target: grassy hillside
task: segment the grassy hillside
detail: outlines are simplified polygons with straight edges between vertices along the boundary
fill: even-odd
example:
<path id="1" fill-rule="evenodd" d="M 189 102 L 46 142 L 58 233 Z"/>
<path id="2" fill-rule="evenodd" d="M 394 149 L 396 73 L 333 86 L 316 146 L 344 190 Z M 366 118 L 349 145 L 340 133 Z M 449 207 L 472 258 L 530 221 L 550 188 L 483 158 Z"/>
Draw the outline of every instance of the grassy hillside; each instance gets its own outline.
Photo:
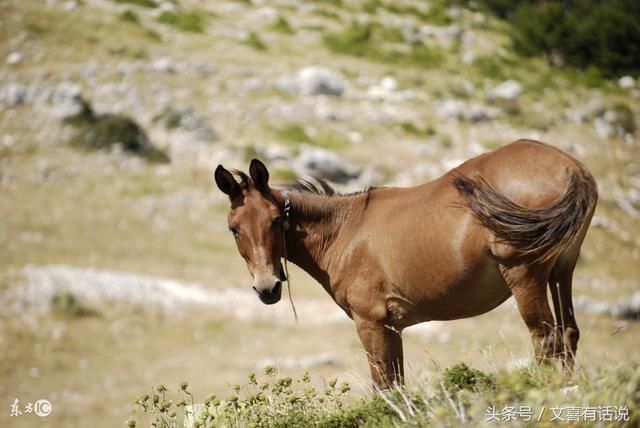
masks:
<path id="1" fill-rule="evenodd" d="M 293 295 L 302 310 L 297 325 L 284 300 L 277 308 L 263 306 L 250 294 L 249 276 L 226 228 L 227 199 L 213 186 L 212 171 L 218 164 L 246 170 L 250 157 L 261 157 L 281 182 L 314 171 L 307 161 L 321 150 L 349 177 L 337 186 L 350 191 L 373 185 L 407 186 L 431 180 L 466 159 L 521 138 L 535 138 L 557 146 L 585 162 L 598 181 L 601 199 L 576 272 L 574 291 L 582 334 L 578 359 L 576 406 L 626 406 L 637 413 L 637 372 L 640 323 L 616 313 L 619 302 L 631 302 L 640 285 L 640 148 L 638 126 L 640 86 L 633 78 L 605 78 L 593 71 L 553 66 L 541 55 L 523 57 L 512 48 L 512 25 L 479 6 L 449 2 L 326 0 L 305 1 L 101 0 L 68 1 L 5 0 L 0 3 L 0 426 L 117 426 L 141 415 L 132 402 L 151 385 L 190 382 L 189 390 L 201 401 L 211 393 L 225 398 L 252 373 L 272 364 L 281 376 L 299 380 L 308 369 L 319 395 L 334 376 L 351 386 L 327 407 L 312 399 L 300 416 L 320 421 L 380 411 L 388 424 L 401 423 L 400 413 L 370 394 L 367 363 L 354 329 L 322 289 L 303 272 L 292 267 Z M 555 406 L 565 384 L 552 378 L 521 391 L 511 384 L 521 376 L 508 368 L 532 354 L 526 329 L 510 300 L 497 310 L 474 319 L 428 324 L 405 333 L 409 394 L 419 410 L 403 424 L 450 425 L 454 420 L 481 421 L 487 405 Z M 461 361 L 496 378 L 496 388 L 456 394 L 452 403 L 438 386 L 445 369 Z M 9 416 L 15 398 L 23 405 L 43 398 L 52 402 L 54 412 L 43 420 L 32 414 Z M 298 401 L 277 407 L 287 418 Z"/>

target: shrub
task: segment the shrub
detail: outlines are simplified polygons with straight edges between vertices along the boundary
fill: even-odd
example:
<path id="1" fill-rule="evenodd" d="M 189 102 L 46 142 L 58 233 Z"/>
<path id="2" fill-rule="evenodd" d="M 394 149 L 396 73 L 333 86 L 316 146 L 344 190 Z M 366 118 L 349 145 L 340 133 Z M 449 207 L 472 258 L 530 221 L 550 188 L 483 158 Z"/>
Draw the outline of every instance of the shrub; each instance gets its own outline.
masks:
<path id="1" fill-rule="evenodd" d="M 140 22 L 139 17 L 136 13 L 130 10 L 125 10 L 125 11 L 121 13 L 119 17 L 121 21 L 137 24 Z"/>
<path id="2" fill-rule="evenodd" d="M 387 63 L 411 65 L 426 67 L 434 66 L 440 64 L 443 58 L 441 51 L 436 48 L 432 48 L 422 44 L 418 44 L 395 46 L 404 41 L 401 32 L 397 29 L 386 27 L 379 24 L 369 23 L 364 25 L 353 23 L 349 27 L 339 32 L 331 33 L 324 36 L 323 41 L 326 47 L 332 51 L 338 53 L 367 58 L 377 61 Z"/>
<path id="3" fill-rule="evenodd" d="M 597 0 L 580 0 L 572 2 L 549 1 L 484 0 L 480 2 L 501 17 L 508 19 L 513 23 L 512 41 L 515 50 L 524 55 L 545 54 L 553 62 L 562 62 L 580 69 L 596 67 L 607 77 L 640 72 L 640 3 L 634 0 L 614 0 L 605 2 Z"/>
<path id="4" fill-rule="evenodd" d="M 554 426 L 552 407 L 562 406 L 598 409 L 602 406 L 625 408 L 628 416 L 616 426 L 637 426 L 640 421 L 640 367 L 637 362 L 620 366 L 577 374 L 571 379 L 547 366 L 512 371 L 502 370 L 495 375 L 489 375 L 462 364 L 457 364 L 433 379 L 432 384 L 423 384 L 409 389 L 397 388 L 369 395 L 349 403 L 347 395 L 350 389 L 347 383 L 338 384 L 336 379 L 330 380 L 322 391 L 315 388 L 308 373 L 297 379 L 276 376 L 274 368 L 268 367 L 265 371 L 266 380 L 250 373 L 247 384 L 234 386 L 232 395 L 223 401 L 211 395 L 201 404 L 196 404 L 185 383 L 180 385 L 176 404 L 167 397 L 167 388 L 161 385 L 136 400 L 136 406 L 155 419 L 150 425 L 164 428 L 181 426 L 177 413 L 179 409 L 185 426 L 214 427 L 262 427 L 323 428 L 457 426 L 504 425 L 508 421 L 515 426 L 531 426 L 522 419 L 508 419 L 486 420 L 489 409 L 530 409 L 533 422 L 538 414 L 542 426 Z M 602 426 L 604 422 L 580 417 L 575 426 Z M 565 388 L 568 382 L 575 382 L 569 390 Z M 136 426 L 135 421 L 131 421 L 128 426 Z"/>
<path id="5" fill-rule="evenodd" d="M 52 296 L 50 301 L 51 307 L 54 312 L 69 318 L 76 318 L 86 316 L 96 315 L 98 313 L 93 309 L 89 308 L 80 302 L 72 292 L 57 292 Z"/>
<path id="6" fill-rule="evenodd" d="M 484 373 L 479 370 L 468 367 L 465 363 L 459 363 L 445 370 L 444 375 L 444 386 L 449 392 L 454 393 L 460 390 L 478 391 L 479 390 L 489 388 L 495 383 L 495 379 L 491 376 Z"/>
<path id="7" fill-rule="evenodd" d="M 243 42 L 243 44 L 244 44 L 257 50 L 263 51 L 268 49 L 266 45 L 261 39 L 258 34 L 252 31 L 251 31 Z"/>
<path id="8" fill-rule="evenodd" d="M 290 123 L 282 127 L 274 130 L 279 139 L 286 143 L 295 144 L 293 145 L 302 143 L 309 144 L 330 149 L 341 149 L 349 145 L 349 144 L 346 138 L 340 134 L 330 129 L 324 129 L 310 135 L 304 127 L 297 123 Z"/>
<path id="9" fill-rule="evenodd" d="M 421 128 L 417 126 L 411 122 L 401 122 L 400 125 L 401 128 L 405 133 L 421 137 L 429 136 L 433 136 L 436 134 L 436 130 L 432 127 L 428 126 L 425 128 Z"/>
<path id="10" fill-rule="evenodd" d="M 65 118 L 64 122 L 78 127 L 78 132 L 69 140 L 72 146 L 85 149 L 96 150 L 111 148 L 117 144 L 121 146 L 124 151 L 129 152 L 153 162 L 167 163 L 170 159 L 164 152 L 152 146 L 144 130 L 133 120 L 126 116 L 112 114 L 96 115 L 88 102 L 82 100 L 83 108 L 78 114 Z"/>
<path id="11" fill-rule="evenodd" d="M 142 7 L 151 8 L 156 8 L 158 7 L 158 3 L 154 0 L 114 0 L 115 2 L 120 3 L 124 3 L 131 4 Z"/>
<path id="12" fill-rule="evenodd" d="M 286 142 L 293 143 L 310 143 L 311 139 L 305 130 L 304 127 L 299 124 L 295 123 L 289 123 L 283 127 L 276 130 L 277 136 L 282 140 Z"/>
<path id="13" fill-rule="evenodd" d="M 177 402 L 167 399 L 168 388 L 161 384 L 149 393 L 141 396 L 134 402 L 143 412 L 155 416 L 154 426 L 166 428 L 179 426 L 176 408 L 182 408 L 184 419 L 190 422 L 189 426 L 212 427 L 285 427 L 354 426 L 323 423 L 318 423 L 327 415 L 334 415 L 343 409 L 346 395 L 350 390 L 350 386 L 344 382 L 338 384 L 337 379 L 330 380 L 322 392 L 312 385 L 310 376 L 306 372 L 299 380 L 288 377 L 277 377 L 273 367 L 266 367 L 264 379 L 259 379 L 254 372 L 249 374 L 247 383 L 243 385 L 234 385 L 230 396 L 226 399 L 220 400 L 214 395 L 210 395 L 198 406 L 188 389 L 188 385 L 185 381 L 179 385 Z"/>
<path id="14" fill-rule="evenodd" d="M 278 16 L 276 20 L 270 27 L 273 31 L 276 31 L 285 34 L 294 34 L 295 32 L 294 30 L 289 23 L 283 16 L 279 15 Z"/>
<path id="15" fill-rule="evenodd" d="M 207 15 L 202 12 L 179 12 L 163 11 L 157 19 L 160 22 L 172 26 L 181 31 L 200 33 L 204 32 L 207 21 Z"/>

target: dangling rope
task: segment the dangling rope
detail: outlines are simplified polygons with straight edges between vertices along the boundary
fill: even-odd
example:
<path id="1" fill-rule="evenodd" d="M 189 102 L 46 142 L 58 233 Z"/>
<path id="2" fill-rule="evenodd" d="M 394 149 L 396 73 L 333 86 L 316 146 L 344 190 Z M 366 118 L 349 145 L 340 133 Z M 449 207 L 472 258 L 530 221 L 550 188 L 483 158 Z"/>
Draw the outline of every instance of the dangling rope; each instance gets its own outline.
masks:
<path id="1" fill-rule="evenodd" d="M 284 190 L 281 194 L 284 200 L 284 211 L 286 220 L 286 224 L 282 228 L 283 255 L 284 257 L 284 267 L 287 284 L 288 293 L 289 299 L 293 312 L 296 324 L 298 320 L 297 312 L 291 295 L 290 278 L 288 270 L 287 259 L 286 231 L 289 227 L 289 223 L 291 207 L 289 199 L 286 193 Z"/>

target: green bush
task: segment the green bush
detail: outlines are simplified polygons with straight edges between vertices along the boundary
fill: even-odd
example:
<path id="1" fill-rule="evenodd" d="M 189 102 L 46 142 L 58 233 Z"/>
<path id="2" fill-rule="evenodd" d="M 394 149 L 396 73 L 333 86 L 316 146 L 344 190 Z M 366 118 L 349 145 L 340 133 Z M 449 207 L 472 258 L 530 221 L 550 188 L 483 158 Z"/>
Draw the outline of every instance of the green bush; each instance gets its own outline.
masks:
<path id="1" fill-rule="evenodd" d="M 324 45 L 333 52 L 371 59 L 376 61 L 401 65 L 409 65 L 427 67 L 438 65 L 442 62 L 443 56 L 441 50 L 421 44 L 416 44 L 409 45 L 405 43 L 400 30 L 373 23 L 363 24 L 352 23 L 349 27 L 341 31 L 325 35 L 323 39 Z"/>
<path id="2" fill-rule="evenodd" d="M 65 118 L 63 122 L 77 127 L 78 131 L 69 141 L 70 145 L 79 148 L 93 150 L 109 149 L 117 144 L 121 145 L 124 151 L 129 152 L 153 162 L 165 163 L 169 162 L 169 157 L 162 151 L 153 146 L 150 142 L 144 130 L 133 120 L 126 116 L 112 114 L 96 115 L 88 102 L 83 101 L 83 108 L 78 114 Z"/>
<path id="3" fill-rule="evenodd" d="M 284 17 L 280 15 L 279 14 L 276 20 L 270 27 L 273 31 L 276 31 L 285 34 L 293 34 L 296 32 L 295 31 Z"/>
<path id="4" fill-rule="evenodd" d="M 251 31 L 243 42 L 243 44 L 244 44 L 257 50 L 263 51 L 267 50 L 267 46 L 266 45 L 262 40 L 257 33 Z"/>
<path id="5" fill-rule="evenodd" d="M 80 302 L 72 292 L 56 292 L 51 298 L 50 302 L 52 310 L 56 313 L 66 317 L 73 318 L 96 315 L 98 313 L 93 309 L 89 308 Z"/>
<path id="6" fill-rule="evenodd" d="M 640 2 L 633 0 L 613 0 L 604 2 L 599 0 L 551 1 L 482 0 L 481 3 L 498 15 L 511 21 L 513 25 L 512 40 L 514 49 L 524 55 L 532 55 L 545 54 L 553 62 L 560 62 L 581 69 L 596 67 L 607 77 L 617 76 L 628 73 L 635 74 L 640 72 Z"/>
<path id="7" fill-rule="evenodd" d="M 139 17 L 136 13 L 130 10 L 126 10 L 121 13 L 119 17 L 121 21 L 138 24 L 140 22 Z"/>
<path id="8" fill-rule="evenodd" d="M 554 426 L 552 407 L 586 407 L 597 409 L 601 406 L 616 406 L 628 409 L 628 420 L 616 422 L 618 426 L 637 426 L 640 421 L 640 365 L 633 363 L 622 366 L 576 373 L 571 378 L 549 366 L 535 367 L 512 371 L 502 370 L 495 374 L 487 374 L 460 363 L 433 377 L 430 382 L 410 388 L 397 388 L 367 395 L 355 401 L 348 399 L 349 385 L 332 379 L 319 389 L 314 386 L 308 373 L 297 379 L 276 376 L 274 368 L 268 367 L 265 371 L 266 378 L 260 379 L 251 373 L 246 384 L 233 386 L 233 394 L 223 401 L 211 395 L 201 404 L 196 404 L 185 383 L 180 384 L 176 403 L 169 399 L 166 387 L 161 385 L 136 400 L 136 406 L 153 419 L 151 426 L 163 428 L 182 426 L 185 418 L 187 427 L 238 427 L 349 428 L 364 427 L 379 428 L 449 426 L 476 426 L 486 424 L 488 410 L 530 408 L 532 415 L 531 424 L 539 413 L 541 426 Z M 604 426 L 601 421 L 581 418 L 574 426 Z M 515 426 L 532 426 L 521 419 L 512 419 L 508 424 Z M 496 426 L 506 425 L 507 419 L 489 421 Z M 136 422 L 131 420 L 128 425 L 135 428 Z"/>
<path id="9" fill-rule="evenodd" d="M 180 31 L 200 33 L 204 32 L 206 25 L 208 16 L 202 12 L 178 12 L 164 11 L 158 16 L 157 20 L 162 23 L 173 26 Z"/>
<path id="10" fill-rule="evenodd" d="M 432 136 L 436 135 L 436 130 L 430 126 L 423 128 L 417 126 L 411 122 L 401 122 L 399 125 L 400 127 L 405 133 L 421 137 Z"/>
<path id="11" fill-rule="evenodd" d="M 312 135 L 309 135 L 303 126 L 297 123 L 290 123 L 282 127 L 274 130 L 278 138 L 284 142 L 294 145 L 302 143 L 337 150 L 347 147 L 349 143 L 343 135 L 330 129 L 322 129 Z"/>
<path id="12" fill-rule="evenodd" d="M 462 362 L 444 370 L 444 386 L 449 392 L 454 393 L 460 390 L 478 391 L 479 390 L 491 387 L 495 382 L 494 378 L 476 369 L 471 368 Z"/>
<path id="13" fill-rule="evenodd" d="M 158 3 L 154 0 L 114 0 L 115 2 L 120 3 L 132 4 L 138 6 L 149 8 L 156 8 L 158 7 Z"/>

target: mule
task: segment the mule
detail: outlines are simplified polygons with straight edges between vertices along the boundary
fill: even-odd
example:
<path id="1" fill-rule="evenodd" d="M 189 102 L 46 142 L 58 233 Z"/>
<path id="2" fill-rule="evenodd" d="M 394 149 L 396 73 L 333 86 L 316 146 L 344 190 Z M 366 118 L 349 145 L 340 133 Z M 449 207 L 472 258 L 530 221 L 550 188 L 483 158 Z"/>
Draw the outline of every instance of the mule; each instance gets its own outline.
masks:
<path id="1" fill-rule="evenodd" d="M 411 188 L 373 188 L 356 194 L 340 195 L 324 182 L 312 183 L 304 180 L 282 188 L 272 188 L 269 183 L 269 172 L 263 163 L 255 159 L 251 161 L 248 175 L 239 171 L 230 172 L 220 165 L 215 172 L 216 186 L 230 198 L 229 228 L 253 278 L 253 287 L 262 302 L 272 305 L 280 300 L 285 273 L 281 262 L 284 257 L 304 270 L 318 282 L 353 321 L 368 358 L 374 385 L 382 389 L 404 382 L 402 331 L 408 326 L 432 320 L 451 320 L 472 317 L 492 310 L 513 295 L 520 314 L 530 333 L 537 362 L 559 357 L 569 369 L 573 365 L 580 335 L 572 304 L 572 278 L 580 250 L 597 202 L 597 187 L 594 178 L 580 162 L 558 149 L 534 140 L 520 140 L 469 160 L 433 181 Z M 547 299 L 547 287 L 552 297 L 554 314 Z"/>

